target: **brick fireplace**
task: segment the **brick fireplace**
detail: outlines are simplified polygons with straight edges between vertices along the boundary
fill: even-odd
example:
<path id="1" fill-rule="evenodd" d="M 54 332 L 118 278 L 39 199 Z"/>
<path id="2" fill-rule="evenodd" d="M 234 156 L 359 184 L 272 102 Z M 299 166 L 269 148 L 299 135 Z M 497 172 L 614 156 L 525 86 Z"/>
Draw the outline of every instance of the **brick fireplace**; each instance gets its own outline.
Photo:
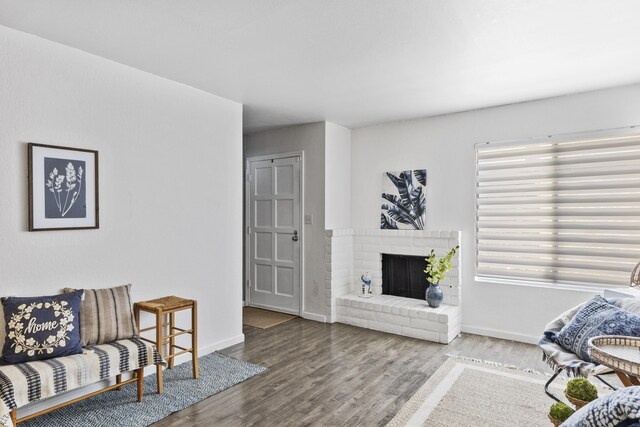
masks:
<path id="1" fill-rule="evenodd" d="M 460 233 L 456 231 L 445 231 L 371 230 L 344 229 L 340 230 L 327 230 L 326 235 L 326 301 L 329 321 L 338 322 L 441 343 L 450 343 L 461 331 L 461 307 L 459 254 L 454 259 L 454 267 L 440 284 L 444 294 L 443 304 L 436 309 L 430 308 L 426 301 L 389 295 L 382 295 L 382 254 L 404 255 L 426 257 L 433 248 L 439 256 L 443 256 L 450 248 L 460 245 Z M 362 298 L 357 295 L 361 288 L 360 276 L 367 271 L 372 274 L 372 288 L 374 296 L 370 298 Z"/>

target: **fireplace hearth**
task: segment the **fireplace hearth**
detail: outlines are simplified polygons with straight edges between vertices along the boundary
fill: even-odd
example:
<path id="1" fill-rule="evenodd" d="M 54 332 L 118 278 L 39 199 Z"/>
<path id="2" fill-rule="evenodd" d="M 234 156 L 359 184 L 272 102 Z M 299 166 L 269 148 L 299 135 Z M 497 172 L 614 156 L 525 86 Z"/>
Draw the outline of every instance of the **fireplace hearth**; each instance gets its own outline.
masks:
<path id="1" fill-rule="evenodd" d="M 441 282 L 444 299 L 439 308 L 430 308 L 425 300 L 426 278 L 423 271 L 426 266 L 425 256 L 434 248 L 438 257 L 444 256 L 449 249 L 460 244 L 460 231 L 424 230 L 411 231 L 406 230 L 338 229 L 326 231 L 326 305 L 330 309 L 326 318 L 330 323 L 335 321 L 355 326 L 441 343 L 449 343 L 460 333 L 462 324 L 460 286 L 461 278 L 458 254 L 453 260 L 453 267 Z M 362 286 L 361 277 L 364 272 L 371 272 L 373 297 L 367 298 L 360 297 Z M 389 266 L 383 267 L 383 254 L 387 265 L 387 254 L 400 257 L 399 268 L 396 264 L 397 259 L 392 261 L 394 271 L 389 271 Z M 394 284 L 396 295 L 382 295 L 389 293 L 388 284 Z M 392 280 L 386 279 L 390 273 Z"/>

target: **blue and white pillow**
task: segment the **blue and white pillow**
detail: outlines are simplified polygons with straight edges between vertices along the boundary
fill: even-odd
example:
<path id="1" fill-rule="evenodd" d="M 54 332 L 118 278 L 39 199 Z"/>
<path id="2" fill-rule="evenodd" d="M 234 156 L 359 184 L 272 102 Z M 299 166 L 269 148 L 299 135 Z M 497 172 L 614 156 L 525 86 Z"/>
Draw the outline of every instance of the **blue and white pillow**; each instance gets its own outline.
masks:
<path id="1" fill-rule="evenodd" d="M 2 300 L 4 315 L 6 335 L 1 362 L 5 364 L 11 364 L 27 362 L 81 353 L 82 349 L 80 342 L 79 313 L 83 289 L 72 293 L 52 296 L 30 297 L 9 297 Z"/>
<path id="2" fill-rule="evenodd" d="M 603 396 L 591 402 L 577 411 L 560 426 L 562 427 L 627 427 L 636 426 L 640 417 L 640 386 L 634 386 L 620 389 L 608 395 Z"/>
<path id="3" fill-rule="evenodd" d="M 576 354 L 585 361 L 593 362 L 588 353 L 588 340 L 593 337 L 601 335 L 619 335 L 640 337 L 640 316 L 612 305 L 607 300 L 600 296 L 595 296 L 576 313 L 569 323 L 564 326 L 556 336 L 552 338 L 559 345 Z"/>

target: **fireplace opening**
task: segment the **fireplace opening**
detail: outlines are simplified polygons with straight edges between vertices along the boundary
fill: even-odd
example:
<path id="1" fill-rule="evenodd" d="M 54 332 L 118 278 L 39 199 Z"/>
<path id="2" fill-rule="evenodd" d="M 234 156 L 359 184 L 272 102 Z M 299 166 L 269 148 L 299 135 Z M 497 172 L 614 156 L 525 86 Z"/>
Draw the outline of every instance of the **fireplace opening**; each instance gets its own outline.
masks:
<path id="1" fill-rule="evenodd" d="M 400 255 L 382 254 L 382 294 L 384 294 L 417 299 L 424 300 L 427 286 L 427 276 L 424 272 L 426 265 L 425 256 L 416 256 Z"/>

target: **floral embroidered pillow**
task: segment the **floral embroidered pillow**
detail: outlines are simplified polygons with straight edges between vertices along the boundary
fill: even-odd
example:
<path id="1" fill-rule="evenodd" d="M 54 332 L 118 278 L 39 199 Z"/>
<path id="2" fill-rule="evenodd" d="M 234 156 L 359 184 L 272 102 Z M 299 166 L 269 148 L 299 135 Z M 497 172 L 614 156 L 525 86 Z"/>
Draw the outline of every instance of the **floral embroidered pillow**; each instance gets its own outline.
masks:
<path id="1" fill-rule="evenodd" d="M 596 295 L 576 313 L 574 317 L 561 330 L 552 340 L 568 350 L 573 352 L 585 361 L 595 363 L 591 358 L 588 352 L 588 340 L 593 337 L 601 335 L 619 335 L 640 337 L 640 316 L 612 305 L 603 297 Z"/>
<path id="2" fill-rule="evenodd" d="M 32 297 L 9 297 L 2 300 L 4 315 L 6 337 L 0 361 L 4 364 L 11 364 L 27 362 L 81 353 L 79 319 L 79 312 L 83 290 L 71 293 L 52 296 Z"/>

